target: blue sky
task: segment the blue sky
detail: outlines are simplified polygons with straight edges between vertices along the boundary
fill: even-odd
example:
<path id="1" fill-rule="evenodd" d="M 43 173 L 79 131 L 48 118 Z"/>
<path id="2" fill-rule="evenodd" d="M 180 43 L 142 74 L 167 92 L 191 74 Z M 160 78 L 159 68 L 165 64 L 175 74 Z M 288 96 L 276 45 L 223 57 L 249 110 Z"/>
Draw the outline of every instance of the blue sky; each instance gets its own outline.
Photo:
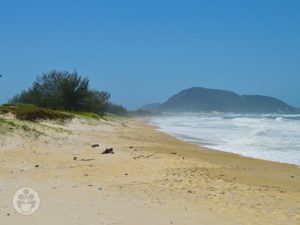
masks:
<path id="1" fill-rule="evenodd" d="M 31 1 L 0 0 L 0 72 L 4 75 L 0 80 L 0 102 L 4 103 L 15 94 L 30 86 L 37 76 L 52 69 L 65 70 L 77 70 L 82 76 L 89 76 L 92 88 L 109 91 L 112 95 L 112 100 L 133 109 L 147 103 L 162 102 L 175 93 L 183 89 L 196 86 L 231 90 L 241 94 L 259 94 L 277 97 L 300 108 L 300 1 L 266 1 L 262 0 L 236 1 L 187 1 L 165 0 L 137 1 L 125 0 L 87 1 Z"/>

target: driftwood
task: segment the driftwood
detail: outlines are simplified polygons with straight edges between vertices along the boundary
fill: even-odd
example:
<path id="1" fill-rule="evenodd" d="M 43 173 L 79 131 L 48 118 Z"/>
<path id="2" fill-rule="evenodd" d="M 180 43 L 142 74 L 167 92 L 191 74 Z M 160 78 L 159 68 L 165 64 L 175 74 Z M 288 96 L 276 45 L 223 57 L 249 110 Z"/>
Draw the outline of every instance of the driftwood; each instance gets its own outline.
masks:
<path id="1" fill-rule="evenodd" d="M 96 159 L 94 159 L 82 159 L 79 161 L 92 161 Z"/>
<path id="2" fill-rule="evenodd" d="M 152 154 L 147 156 L 141 155 L 134 157 L 132 158 L 134 159 L 145 158 L 149 158 L 155 155 L 156 153 L 156 152 Z"/>
<path id="3" fill-rule="evenodd" d="M 113 148 L 106 148 L 106 150 L 101 153 L 103 154 L 114 154 Z"/>

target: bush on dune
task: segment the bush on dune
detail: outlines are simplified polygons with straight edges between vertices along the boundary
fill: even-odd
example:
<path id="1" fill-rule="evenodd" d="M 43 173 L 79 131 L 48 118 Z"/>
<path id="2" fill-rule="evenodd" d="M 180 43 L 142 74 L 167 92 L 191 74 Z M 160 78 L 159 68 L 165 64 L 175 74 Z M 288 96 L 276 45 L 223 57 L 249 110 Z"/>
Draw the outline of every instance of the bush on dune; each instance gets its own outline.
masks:
<path id="1" fill-rule="evenodd" d="M 46 108 L 56 110 L 65 110 L 71 112 L 85 112 L 94 113 L 98 115 L 103 116 L 110 106 L 115 106 L 109 102 L 110 96 L 108 92 L 92 90 L 89 87 L 89 81 L 87 78 L 83 78 L 75 71 L 71 73 L 66 71 L 59 71 L 53 70 L 38 77 L 37 79 L 29 89 L 22 92 L 11 99 L 10 103 L 15 104 L 29 104 L 44 108 L 41 110 L 32 109 L 28 112 L 26 112 L 26 116 L 19 114 L 20 117 L 41 117 L 47 114 Z M 125 113 L 126 109 L 121 108 Z M 120 109 L 115 111 L 119 113 Z M 120 108 L 120 106 L 116 106 L 116 108 Z M 53 111 L 49 116 L 53 115 Z"/>

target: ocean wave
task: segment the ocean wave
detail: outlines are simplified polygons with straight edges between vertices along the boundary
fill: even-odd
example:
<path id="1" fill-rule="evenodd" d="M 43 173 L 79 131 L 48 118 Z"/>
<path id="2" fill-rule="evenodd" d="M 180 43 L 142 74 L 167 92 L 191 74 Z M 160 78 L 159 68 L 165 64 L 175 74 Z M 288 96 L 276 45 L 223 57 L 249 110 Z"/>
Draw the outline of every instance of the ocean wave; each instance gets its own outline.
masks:
<path id="1" fill-rule="evenodd" d="M 262 115 L 251 115 L 229 114 L 220 115 L 210 114 L 183 114 L 181 115 L 175 114 L 167 116 L 151 118 L 150 123 L 159 127 L 161 131 L 165 132 L 183 140 L 199 144 L 211 148 L 232 152 L 246 156 L 300 165 L 300 131 L 300 115 L 274 115 L 270 114 Z"/>

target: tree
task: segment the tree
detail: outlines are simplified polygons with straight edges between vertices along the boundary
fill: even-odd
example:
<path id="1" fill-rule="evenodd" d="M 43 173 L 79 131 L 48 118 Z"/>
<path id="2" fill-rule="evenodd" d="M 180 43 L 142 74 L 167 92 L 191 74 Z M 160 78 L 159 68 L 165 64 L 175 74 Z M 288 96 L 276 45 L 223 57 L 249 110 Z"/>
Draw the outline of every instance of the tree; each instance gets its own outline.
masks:
<path id="1" fill-rule="evenodd" d="M 103 115 L 107 109 L 109 103 L 110 95 L 109 93 L 102 91 L 90 91 L 90 95 L 87 101 L 86 100 L 86 105 L 85 107 L 87 111 L 95 113 L 101 115 Z"/>
<path id="2" fill-rule="evenodd" d="M 62 109 L 70 111 L 87 111 L 102 114 L 105 112 L 110 96 L 107 92 L 93 91 L 89 89 L 89 80 L 78 75 L 76 71 L 70 73 L 66 71 L 59 71 L 53 70 L 48 73 L 43 74 L 36 79 L 31 88 L 14 97 L 11 101 L 13 103 L 22 103 L 31 104 L 42 107 L 56 109 Z"/>
<path id="3" fill-rule="evenodd" d="M 122 106 L 123 105 L 118 105 L 111 103 L 109 103 L 107 107 L 107 112 L 118 115 L 122 115 L 123 116 L 128 115 L 128 113 L 127 109 Z"/>

